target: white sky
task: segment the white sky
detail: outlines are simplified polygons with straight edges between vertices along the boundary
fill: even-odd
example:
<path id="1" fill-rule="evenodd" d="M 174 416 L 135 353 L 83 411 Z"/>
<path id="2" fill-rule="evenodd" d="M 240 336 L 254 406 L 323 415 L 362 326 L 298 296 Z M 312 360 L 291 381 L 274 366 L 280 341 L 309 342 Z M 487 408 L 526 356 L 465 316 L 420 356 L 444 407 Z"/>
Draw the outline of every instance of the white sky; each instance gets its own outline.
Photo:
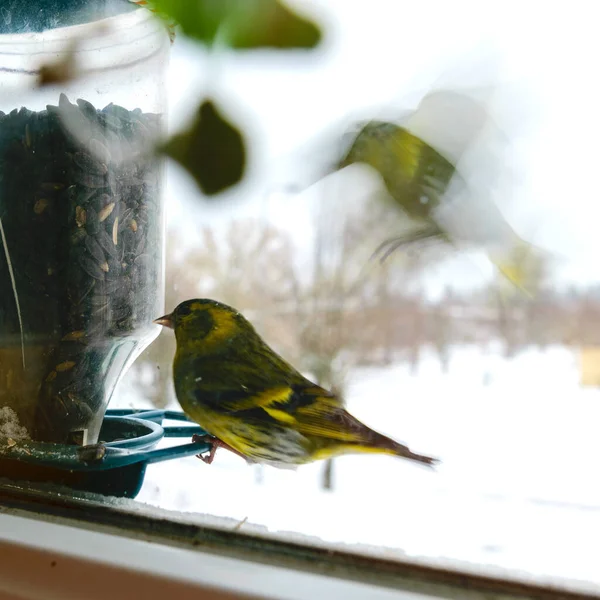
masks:
<path id="1" fill-rule="evenodd" d="M 186 238 L 193 240 L 196 227 L 242 215 L 262 215 L 293 232 L 300 246 L 310 244 L 313 215 L 311 208 L 340 194 L 337 181 L 332 177 L 295 197 L 280 193 L 286 184 L 310 184 L 317 170 L 326 163 L 335 140 L 353 120 L 367 116 L 393 116 L 416 106 L 421 97 L 435 86 L 483 86 L 500 81 L 494 117 L 513 148 L 506 160 L 518 171 L 519 180 L 501 200 L 500 208 L 519 234 L 551 251 L 557 260 L 558 275 L 562 281 L 585 283 L 600 281 L 597 193 L 590 180 L 597 172 L 600 93 L 596 75 L 600 44 L 597 28 L 600 6 L 592 0 L 566 3 L 453 1 L 349 0 L 295 0 L 295 4 L 321 22 L 327 39 L 317 53 L 254 53 L 216 56 L 210 63 L 202 49 L 180 37 L 174 46 L 168 83 L 171 128 L 181 128 L 205 94 L 215 94 L 249 133 L 252 155 L 247 181 L 224 195 L 224 202 L 200 203 L 194 184 L 176 167 L 169 167 L 168 192 L 169 218 L 188 230 Z M 432 287 L 448 282 L 481 283 L 483 270 L 468 258 L 432 272 Z"/>

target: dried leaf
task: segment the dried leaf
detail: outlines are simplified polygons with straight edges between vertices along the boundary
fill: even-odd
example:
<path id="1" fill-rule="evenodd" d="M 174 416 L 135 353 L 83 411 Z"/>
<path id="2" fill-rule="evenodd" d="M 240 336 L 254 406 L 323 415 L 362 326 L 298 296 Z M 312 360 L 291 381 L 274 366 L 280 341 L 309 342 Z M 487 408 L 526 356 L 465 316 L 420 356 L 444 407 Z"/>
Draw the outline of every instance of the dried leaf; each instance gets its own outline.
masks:
<path id="1" fill-rule="evenodd" d="M 182 165 L 194 178 L 205 195 L 214 195 L 239 182 L 244 174 L 246 157 L 244 140 L 240 131 L 221 115 L 212 101 L 206 100 L 201 104 L 195 121 L 189 130 L 172 137 L 161 150 Z"/>
<path id="2" fill-rule="evenodd" d="M 38 87 L 57 84 L 63 84 L 71 81 L 77 77 L 77 71 L 75 58 L 79 40 L 73 40 L 70 46 L 62 57 L 57 61 L 53 63 L 44 64 L 39 68 L 38 81 Z"/>
<path id="3" fill-rule="evenodd" d="M 38 72 L 37 86 L 42 87 L 49 85 L 62 84 L 67 83 L 81 76 L 82 72 L 78 67 L 76 58 L 83 39 L 82 37 L 77 37 L 70 40 L 63 54 L 57 61 L 40 65 Z M 109 31 L 109 25 L 103 22 L 97 22 L 92 30 L 87 32 L 86 38 L 101 36 L 105 34 Z"/>

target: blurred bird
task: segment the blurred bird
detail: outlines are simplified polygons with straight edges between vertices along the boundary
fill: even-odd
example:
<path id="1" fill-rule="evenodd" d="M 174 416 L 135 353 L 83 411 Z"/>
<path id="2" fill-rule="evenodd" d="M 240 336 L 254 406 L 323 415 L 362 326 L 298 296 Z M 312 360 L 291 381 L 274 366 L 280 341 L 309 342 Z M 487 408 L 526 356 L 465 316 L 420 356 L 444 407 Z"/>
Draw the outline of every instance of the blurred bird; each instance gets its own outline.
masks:
<path id="1" fill-rule="evenodd" d="M 463 244 L 483 248 L 502 274 L 521 289 L 527 289 L 528 261 L 540 258 L 533 246 L 518 236 L 507 222 L 491 198 L 493 182 L 489 181 L 486 190 L 480 185 L 478 190 L 473 190 L 469 179 L 457 165 L 471 151 L 475 140 L 490 123 L 490 118 L 483 102 L 454 91 L 444 90 L 431 93 L 424 98 L 416 110 L 403 120 L 403 125 L 374 120 L 362 125 L 350 144 L 349 148 L 334 170 L 339 170 L 355 163 L 367 164 L 378 172 L 390 197 L 413 223 L 412 230 L 384 241 L 373 253 L 383 261 L 398 248 L 419 242 L 434 240 L 450 244 Z"/>
<path id="2" fill-rule="evenodd" d="M 429 465 L 435 465 L 436 459 L 414 453 L 407 447 L 367 427 L 347 412 L 338 397 L 305 378 L 267 345 L 247 320 L 233 308 L 211 299 L 192 299 L 179 304 L 172 313 L 156 319 L 154 323 L 174 329 L 177 345 L 173 368 L 176 395 L 185 413 L 204 428 L 211 436 L 195 437 L 195 441 L 204 441 L 212 445 L 207 457 L 198 456 L 209 465 L 213 461 L 217 448 L 223 447 L 243 457 L 248 461 L 280 467 L 289 467 L 349 453 L 380 453 L 398 456 Z"/>

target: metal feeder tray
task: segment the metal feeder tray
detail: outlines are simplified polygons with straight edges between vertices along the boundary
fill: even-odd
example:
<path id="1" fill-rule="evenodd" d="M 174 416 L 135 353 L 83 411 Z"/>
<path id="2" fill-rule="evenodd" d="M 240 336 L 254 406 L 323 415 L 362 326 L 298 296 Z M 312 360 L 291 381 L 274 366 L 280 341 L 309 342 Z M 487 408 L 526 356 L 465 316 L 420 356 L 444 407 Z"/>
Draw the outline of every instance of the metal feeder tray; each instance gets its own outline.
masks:
<path id="1" fill-rule="evenodd" d="M 162 426 L 164 419 L 192 423 L 182 412 L 165 410 L 110 409 L 106 411 L 101 430 L 98 444 L 82 446 L 35 442 L 28 441 L 0 447 L 0 476 L 15 481 L 52 483 L 79 490 L 113 496 L 135 498 L 141 489 L 148 464 L 194 455 L 208 451 L 210 446 L 206 443 L 190 443 L 164 448 L 156 449 L 157 444 L 164 438 L 191 438 L 193 434 L 206 435 L 205 431 L 197 425 Z"/>

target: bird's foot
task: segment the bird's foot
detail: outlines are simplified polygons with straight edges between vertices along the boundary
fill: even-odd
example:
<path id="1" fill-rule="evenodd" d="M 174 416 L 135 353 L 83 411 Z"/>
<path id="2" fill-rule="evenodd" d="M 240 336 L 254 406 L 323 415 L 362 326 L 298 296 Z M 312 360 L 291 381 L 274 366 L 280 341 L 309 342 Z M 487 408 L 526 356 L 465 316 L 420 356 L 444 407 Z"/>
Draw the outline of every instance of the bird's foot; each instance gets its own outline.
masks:
<path id="1" fill-rule="evenodd" d="M 205 443 L 210 445 L 210 449 L 209 454 L 205 456 L 201 454 L 195 455 L 206 464 L 212 464 L 217 450 L 219 448 L 223 448 L 247 460 L 247 457 L 219 439 L 207 434 L 203 435 L 194 434 L 192 438 L 192 443 Z"/>

